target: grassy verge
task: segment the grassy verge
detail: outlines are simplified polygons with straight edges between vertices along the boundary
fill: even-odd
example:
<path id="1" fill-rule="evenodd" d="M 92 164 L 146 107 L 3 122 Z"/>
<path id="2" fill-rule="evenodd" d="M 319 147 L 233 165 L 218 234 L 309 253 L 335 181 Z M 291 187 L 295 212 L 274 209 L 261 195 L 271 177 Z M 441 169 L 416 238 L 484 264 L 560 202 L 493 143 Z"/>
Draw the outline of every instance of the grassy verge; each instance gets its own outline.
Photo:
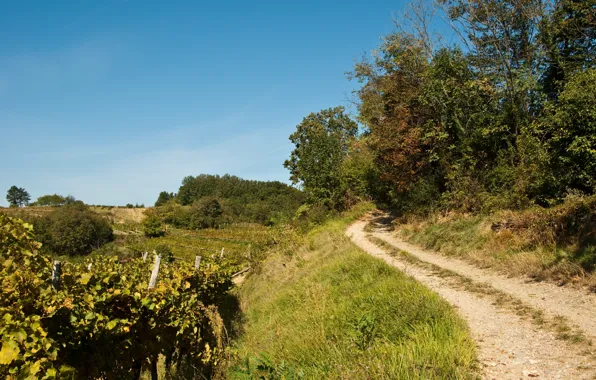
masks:
<path id="1" fill-rule="evenodd" d="M 514 312 L 521 317 L 526 318 L 533 322 L 536 326 L 546 329 L 554 333 L 557 339 L 565 340 L 571 343 L 578 344 L 582 344 L 586 348 L 586 352 L 593 356 L 592 341 L 580 330 L 573 327 L 565 317 L 559 316 L 549 317 L 545 316 L 543 312 L 510 295 L 498 290 L 486 283 L 477 282 L 467 277 L 452 271 L 421 260 L 409 253 L 395 248 L 383 240 L 373 236 L 368 236 L 369 240 L 385 250 L 391 255 L 399 259 L 433 272 L 437 276 L 449 281 L 450 285 L 478 295 L 490 297 L 497 307 Z"/>
<path id="2" fill-rule="evenodd" d="M 589 231 L 573 231 L 574 235 L 564 235 L 568 229 L 551 216 L 551 221 L 540 215 L 548 212 L 553 213 L 560 210 L 549 211 L 528 210 L 521 212 L 503 211 L 490 215 L 475 215 L 455 214 L 403 221 L 396 226 L 401 236 L 410 242 L 448 255 L 461 257 L 481 267 L 491 267 L 507 275 L 516 276 L 527 276 L 540 280 L 555 281 L 561 285 L 569 283 L 588 287 L 596 292 L 596 256 L 594 243 L 588 239 L 596 229 Z M 580 219 L 576 222 L 572 220 L 569 224 L 592 226 Z"/>
<path id="3" fill-rule="evenodd" d="M 475 344 L 469 336 L 467 328 L 448 304 L 435 294 L 399 271 L 364 253 L 354 246 L 343 233 L 351 217 L 329 222 L 308 234 L 291 255 L 281 253 L 273 254 L 266 260 L 258 274 L 251 277 L 239 288 L 238 294 L 244 314 L 244 322 L 239 328 L 239 334 L 235 347 L 236 354 L 229 371 L 229 376 L 236 379 L 255 378 L 338 378 L 347 379 L 370 378 L 437 379 L 475 378 L 476 374 Z"/>

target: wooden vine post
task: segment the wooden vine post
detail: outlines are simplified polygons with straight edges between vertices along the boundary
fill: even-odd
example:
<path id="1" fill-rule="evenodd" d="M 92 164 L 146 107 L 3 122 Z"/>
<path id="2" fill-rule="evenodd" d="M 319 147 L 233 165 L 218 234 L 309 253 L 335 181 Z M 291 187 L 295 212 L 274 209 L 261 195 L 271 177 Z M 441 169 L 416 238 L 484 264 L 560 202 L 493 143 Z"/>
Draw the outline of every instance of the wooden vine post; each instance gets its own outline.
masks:
<path id="1" fill-rule="evenodd" d="M 200 265 L 202 258 L 201 256 L 196 256 L 195 259 L 195 271 L 199 270 L 200 266 Z"/>
<path id="2" fill-rule="evenodd" d="M 52 285 L 55 290 L 59 290 L 60 289 L 61 269 L 61 263 L 58 259 L 53 261 L 52 274 Z"/>
<path id="3" fill-rule="evenodd" d="M 152 271 L 149 283 L 148 289 L 150 289 L 154 288 L 156 284 L 160 266 L 161 256 L 156 254 L 155 255 L 155 260 L 154 267 Z"/>
<path id="4" fill-rule="evenodd" d="M 220 258 L 223 258 L 224 256 L 224 249 L 226 248 L 222 248 L 220 255 Z"/>

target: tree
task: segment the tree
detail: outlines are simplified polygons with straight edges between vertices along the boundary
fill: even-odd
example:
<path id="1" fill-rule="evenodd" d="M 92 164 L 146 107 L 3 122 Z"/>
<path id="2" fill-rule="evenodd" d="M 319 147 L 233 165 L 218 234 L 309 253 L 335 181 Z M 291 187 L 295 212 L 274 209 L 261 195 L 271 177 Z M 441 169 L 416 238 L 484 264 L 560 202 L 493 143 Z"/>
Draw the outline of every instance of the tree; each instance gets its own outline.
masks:
<path id="1" fill-rule="evenodd" d="M 534 111 L 538 87 L 537 81 L 542 60 L 539 45 L 539 26 L 545 13 L 543 0 L 440 0 L 446 7 L 449 18 L 460 25 L 455 29 L 464 33 L 470 51 L 469 56 L 475 69 L 497 89 L 501 92 L 501 107 L 502 123 L 509 129 L 512 143 Z"/>
<path id="2" fill-rule="evenodd" d="M 216 197 L 204 197 L 194 203 L 190 212 L 190 228 L 200 229 L 203 228 L 215 228 L 220 224 L 223 211 L 220 203 Z"/>
<path id="3" fill-rule="evenodd" d="M 31 198 L 28 192 L 24 188 L 20 188 L 13 185 L 7 192 L 6 198 L 9 203 L 11 207 L 20 207 L 28 205 Z"/>
<path id="4" fill-rule="evenodd" d="M 43 243 L 43 247 L 56 254 L 65 255 L 85 255 L 107 243 L 113 240 L 113 231 L 108 221 L 97 214 L 91 211 L 81 202 L 59 208 L 48 216 L 45 216 L 34 220 L 35 231 L 38 238 Z"/>
<path id="5" fill-rule="evenodd" d="M 541 42 L 546 52 L 547 60 L 547 66 L 542 75 L 542 81 L 545 90 L 551 99 L 556 98 L 564 85 L 576 72 L 595 67 L 596 63 L 596 0 L 556 0 L 552 11 L 541 25 Z"/>
<path id="6" fill-rule="evenodd" d="M 357 135 L 358 125 L 344 113 L 344 107 L 336 107 L 309 114 L 297 127 L 296 131 L 290 136 L 290 140 L 295 146 L 289 159 L 284 162 L 284 167 L 290 170 L 290 179 L 295 184 L 301 184 L 310 202 L 322 202 L 336 208 L 341 208 L 344 189 L 342 188 L 341 173 L 341 165 L 348 153 L 350 143 Z"/>
<path id="7" fill-rule="evenodd" d="M 66 198 L 57 194 L 53 194 L 51 195 L 45 195 L 38 197 L 37 201 L 35 203 L 36 206 L 61 206 L 65 204 L 66 204 Z"/>
<path id="8" fill-rule="evenodd" d="M 553 101 L 547 105 L 546 114 L 538 133 L 548 137 L 547 142 L 550 148 L 553 162 L 563 191 L 569 188 L 578 189 L 587 193 L 596 193 L 596 68 L 573 75 L 565 84 L 557 101 Z"/>
<path id="9" fill-rule="evenodd" d="M 173 193 L 169 193 L 165 191 L 161 191 L 159 195 L 157 200 L 155 203 L 155 207 L 163 206 L 165 203 L 174 198 L 174 194 Z"/>

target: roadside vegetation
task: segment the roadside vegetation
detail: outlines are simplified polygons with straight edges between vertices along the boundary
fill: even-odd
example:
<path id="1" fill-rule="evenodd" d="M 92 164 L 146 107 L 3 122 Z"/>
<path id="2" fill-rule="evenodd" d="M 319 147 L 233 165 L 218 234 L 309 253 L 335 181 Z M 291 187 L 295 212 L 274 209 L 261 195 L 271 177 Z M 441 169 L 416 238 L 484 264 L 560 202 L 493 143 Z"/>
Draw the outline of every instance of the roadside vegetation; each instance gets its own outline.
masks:
<path id="1" fill-rule="evenodd" d="M 412 242 L 449 255 L 458 256 L 471 261 L 483 267 L 493 267 L 506 274 L 513 275 L 529 276 L 538 280 L 552 280 L 562 284 L 570 283 L 589 287 L 592 291 L 596 291 L 596 234 L 596 198 L 590 197 L 568 198 L 563 204 L 547 209 L 536 207 L 521 211 L 504 210 L 489 214 L 471 214 L 451 213 L 442 215 L 438 214 L 431 217 L 413 217 L 397 219 L 396 226 L 403 237 Z"/>
<path id="2" fill-rule="evenodd" d="M 396 20 L 396 31 L 386 36 L 371 57 L 357 62 L 349 77 L 361 86 L 354 92 L 355 118 L 348 117 L 345 109 L 337 106 L 307 115 L 289 138 L 296 147 L 284 165 L 290 170 L 292 182 L 302 185 L 309 203 L 333 210 L 345 210 L 360 199 L 371 199 L 397 217 L 396 224 L 410 240 L 447 253 L 465 256 L 483 266 L 494 266 L 510 274 L 584 283 L 592 287 L 596 261 L 594 196 L 596 192 L 596 59 L 596 9 L 594 1 L 557 0 L 552 2 L 495 0 L 485 1 L 444 1 L 432 2 L 412 1 L 403 17 Z M 427 28 L 443 16 L 452 24 L 459 41 L 449 45 Z"/>
<path id="3" fill-rule="evenodd" d="M 238 327 L 237 355 L 229 370 L 229 378 L 399 378 L 420 379 L 473 378 L 476 373 L 475 345 L 469 336 L 466 326 L 449 305 L 438 296 L 401 272 L 371 257 L 354 246 L 344 234 L 344 230 L 354 217 L 363 214 L 361 207 L 340 219 L 334 219 L 314 229 L 294 242 L 295 247 L 290 254 L 281 250 L 269 255 L 255 274 L 250 276 L 237 291 L 244 314 L 244 323 Z"/>

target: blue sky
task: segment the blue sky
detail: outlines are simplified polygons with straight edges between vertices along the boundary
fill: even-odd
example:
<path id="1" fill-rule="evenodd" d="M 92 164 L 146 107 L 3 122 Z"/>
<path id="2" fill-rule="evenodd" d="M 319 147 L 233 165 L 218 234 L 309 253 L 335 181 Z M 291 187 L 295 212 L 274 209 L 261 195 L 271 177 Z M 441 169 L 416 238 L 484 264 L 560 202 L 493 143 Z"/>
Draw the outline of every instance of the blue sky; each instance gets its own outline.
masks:
<path id="1" fill-rule="evenodd" d="M 185 175 L 230 173 L 248 179 L 287 181 L 288 173 L 282 166 L 292 147 L 287 138 L 307 113 L 338 105 L 347 105 L 347 96 L 356 85 L 345 78 L 354 61 L 377 46 L 381 37 L 392 31 L 392 13 L 402 11 L 405 1 L 302 1 L 298 2 L 268 1 L 182 1 L 120 0 L 42 1 L 4 2 L 0 16 L 0 146 L 3 158 L 0 163 L 0 205 L 7 205 L 3 192 L 13 185 L 27 188 L 33 199 L 48 193 L 70 194 L 91 204 L 153 203 L 161 190 L 176 191 Z"/>

